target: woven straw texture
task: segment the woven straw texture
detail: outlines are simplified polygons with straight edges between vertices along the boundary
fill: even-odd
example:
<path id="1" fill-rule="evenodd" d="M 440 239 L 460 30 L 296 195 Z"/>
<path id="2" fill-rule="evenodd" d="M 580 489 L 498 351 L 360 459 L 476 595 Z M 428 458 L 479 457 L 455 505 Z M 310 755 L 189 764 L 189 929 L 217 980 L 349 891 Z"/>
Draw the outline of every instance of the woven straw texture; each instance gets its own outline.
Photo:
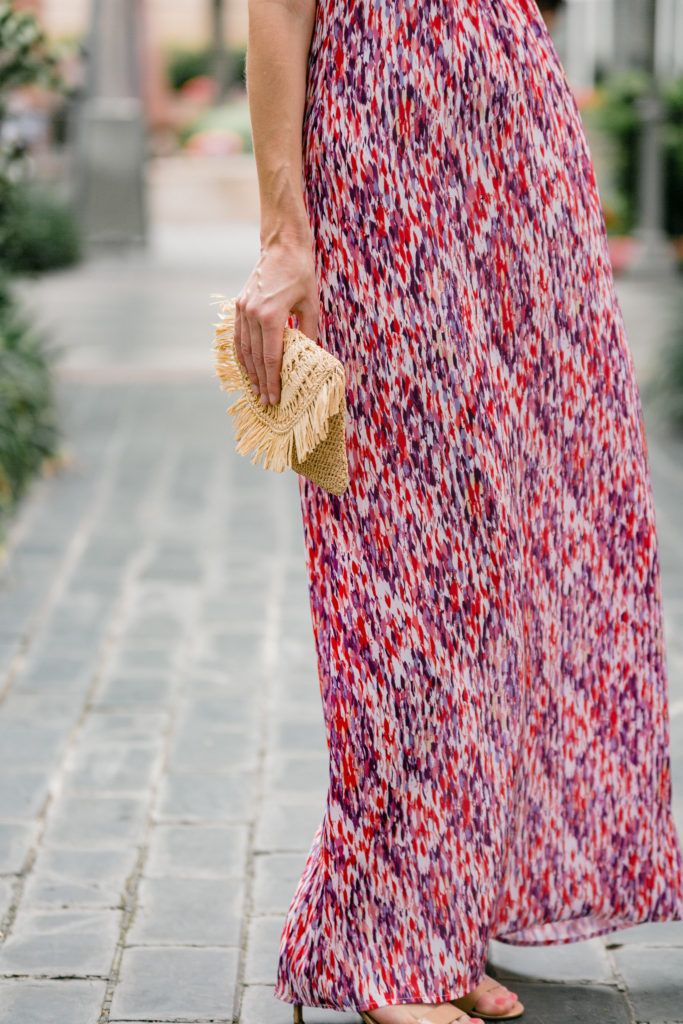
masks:
<path id="1" fill-rule="evenodd" d="M 283 355 L 280 379 L 281 395 L 278 404 L 263 406 L 252 388 L 249 378 L 237 357 L 234 343 L 235 299 L 217 296 L 221 300 L 214 338 L 215 374 L 221 380 L 220 389 L 238 393 L 238 398 L 228 409 L 236 429 L 236 447 L 239 454 L 245 455 L 254 449 L 252 463 L 277 472 L 292 469 L 333 494 L 342 495 L 349 484 L 345 428 L 345 367 L 337 358 L 298 329 L 285 326 L 283 334 Z"/>

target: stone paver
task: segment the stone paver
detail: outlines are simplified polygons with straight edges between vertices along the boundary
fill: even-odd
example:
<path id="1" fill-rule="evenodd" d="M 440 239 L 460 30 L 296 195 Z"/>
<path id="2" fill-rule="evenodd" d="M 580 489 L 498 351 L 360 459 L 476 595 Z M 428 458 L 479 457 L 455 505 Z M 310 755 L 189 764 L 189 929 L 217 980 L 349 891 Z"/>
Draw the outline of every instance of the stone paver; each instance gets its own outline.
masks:
<path id="1" fill-rule="evenodd" d="M 0 952 L 0 976 L 17 974 L 82 977 L 94 975 L 107 976 L 116 947 L 120 929 L 120 912 L 109 909 L 83 910 L 77 909 L 65 909 L 45 911 L 22 907 Z"/>
<path id="2" fill-rule="evenodd" d="M 283 914 L 287 911 L 295 888 L 301 876 L 305 863 L 306 855 L 301 853 L 284 853 L 280 854 L 259 854 L 254 859 L 253 910 L 255 914 Z"/>
<path id="3" fill-rule="evenodd" d="M 34 1024 L 90 1024 L 97 1021 L 105 990 L 105 982 L 92 980 L 69 980 L 67 985 L 63 981 L 22 979 L 0 980 L 0 1019 L 4 1022 L 24 1022 Z"/>
<path id="4" fill-rule="evenodd" d="M 628 995 L 637 1021 L 683 1021 L 683 1000 L 680 995 L 683 976 L 683 948 L 640 948 L 633 946 L 625 947 L 613 953 L 617 968 L 628 987 Z"/>
<path id="5" fill-rule="evenodd" d="M 578 982 L 582 981 L 599 982 L 610 982 L 613 978 L 611 963 L 603 942 L 597 938 L 572 943 L 532 947 L 515 946 L 494 940 L 490 941 L 489 956 L 497 977 L 509 979 L 524 978 L 551 981 Z M 516 991 L 515 985 L 510 984 L 511 988 Z"/>
<path id="6" fill-rule="evenodd" d="M 101 906 L 115 908 L 119 907 L 126 880 L 134 870 L 138 854 L 137 850 L 132 846 L 115 849 L 93 850 L 74 849 L 43 845 L 39 849 L 23 891 L 22 906 L 32 906 L 44 908 Z"/>
<path id="7" fill-rule="evenodd" d="M 111 1009 L 112 1019 L 168 1021 L 178 1018 L 196 1021 L 231 1021 L 235 995 L 234 984 L 237 968 L 237 950 L 207 948 L 197 949 L 182 947 L 129 947 L 124 951 L 119 982 L 115 992 Z"/>
<path id="8" fill-rule="evenodd" d="M 211 292 L 235 294 L 259 252 L 255 223 L 180 229 L 167 225 L 155 235 L 149 254 L 106 258 L 21 286 L 64 354 L 60 362 L 59 399 L 71 462 L 57 476 L 36 482 L 13 523 L 0 580 L 0 1016 L 1 1024 L 104 1024 L 148 1022 L 283 1024 L 292 1020 L 291 1006 L 272 997 L 282 923 L 325 807 L 328 766 L 308 594 L 296 476 L 267 474 L 235 454 L 227 397 L 213 380 Z M 526 1007 L 525 1024 L 575 1024 L 683 1021 L 683 922 L 638 926 L 592 940 L 548 947 L 515 947 L 491 941 L 489 970 L 513 981 Z M 683 825 L 683 557 L 678 515 L 683 499 L 683 441 L 670 436 L 647 405 L 646 420 L 661 547 L 670 680 L 674 799 L 679 830 Z M 660 340 L 652 336 L 668 297 L 639 284 L 620 282 L 636 365 L 644 384 L 654 372 Z M 307 1024 L 355 1021 L 358 1015 L 313 1008 L 305 1012 Z"/>
<path id="9" fill-rule="evenodd" d="M 0 821 L 0 873 L 11 877 L 19 874 L 32 849 L 38 830 L 35 823 L 27 824 L 15 824 Z"/>
<path id="10" fill-rule="evenodd" d="M 280 915 L 261 917 L 255 916 L 251 919 L 247 943 L 244 979 L 247 984 L 274 984 L 277 964 L 277 956 L 280 937 L 284 922 L 284 914 Z"/>
<path id="11" fill-rule="evenodd" d="M 212 879 L 239 878 L 246 862 L 248 845 L 248 828 L 244 825 L 194 825 L 168 826 L 159 824 L 154 830 L 151 836 L 145 872 L 147 878 L 201 878 Z"/>
<path id="12" fill-rule="evenodd" d="M 235 880 L 184 878 L 143 878 L 138 891 L 138 905 L 134 921 L 126 939 L 132 944 L 147 945 L 218 945 L 235 947 L 239 946 L 244 904 L 244 884 L 240 878 Z"/>

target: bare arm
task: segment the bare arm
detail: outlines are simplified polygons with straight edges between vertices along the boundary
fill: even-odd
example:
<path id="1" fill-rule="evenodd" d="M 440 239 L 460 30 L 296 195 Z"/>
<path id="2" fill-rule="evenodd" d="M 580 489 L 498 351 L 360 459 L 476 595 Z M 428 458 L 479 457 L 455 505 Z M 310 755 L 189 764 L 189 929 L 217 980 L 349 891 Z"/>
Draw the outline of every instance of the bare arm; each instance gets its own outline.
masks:
<path id="1" fill-rule="evenodd" d="M 283 327 L 291 311 L 297 314 L 300 328 L 313 339 L 317 334 L 318 304 L 312 237 L 304 198 L 302 172 L 302 127 L 306 87 L 306 70 L 315 17 L 316 0 L 249 0 L 249 24 L 246 75 L 253 143 L 259 183 L 261 255 L 237 299 L 235 335 L 237 351 L 257 391 L 274 403 L 279 401 Z"/>

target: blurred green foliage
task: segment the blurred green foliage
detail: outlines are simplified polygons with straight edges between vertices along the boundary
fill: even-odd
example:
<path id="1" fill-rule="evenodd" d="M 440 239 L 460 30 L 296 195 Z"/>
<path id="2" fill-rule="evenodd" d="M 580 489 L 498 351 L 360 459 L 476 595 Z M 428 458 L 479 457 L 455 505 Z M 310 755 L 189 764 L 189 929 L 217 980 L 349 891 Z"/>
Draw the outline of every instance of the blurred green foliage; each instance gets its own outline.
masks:
<path id="1" fill-rule="evenodd" d="M 7 192 L 0 225 L 0 266 L 10 273 L 38 273 L 71 265 L 78 261 L 81 255 L 81 240 L 75 217 L 70 207 L 55 197 L 51 190 L 43 186 L 21 182 L 13 185 Z"/>
<path id="2" fill-rule="evenodd" d="M 60 251 L 62 260 L 67 247 L 62 243 L 68 230 L 64 222 L 65 211 L 58 211 L 53 201 L 48 212 L 48 200 L 35 194 L 23 180 L 22 172 L 26 146 L 22 139 L 3 129 L 7 123 L 9 111 L 8 104 L 12 90 L 31 83 L 62 91 L 64 87 L 58 69 L 58 56 L 50 47 L 35 17 L 29 12 L 15 11 L 12 4 L 0 1 L 0 532 L 5 519 L 25 490 L 30 479 L 58 449 L 58 432 L 51 378 L 51 361 L 44 339 L 31 326 L 14 301 L 7 277 L 8 270 L 45 269 L 47 258 Z"/>
<path id="3" fill-rule="evenodd" d="M 0 277 L 0 527 L 26 489 L 31 477 L 40 470 L 45 460 L 55 457 L 59 442 L 51 376 L 51 354 L 44 339 L 18 310 L 12 298 L 6 278 Z"/>
<path id="4" fill-rule="evenodd" d="M 648 400 L 657 404 L 658 410 L 679 430 L 683 431 L 683 290 L 679 289 L 677 297 L 677 306 L 673 320 L 673 327 L 659 362 L 656 374 L 648 385 Z"/>
<path id="5" fill-rule="evenodd" d="M 170 85 L 175 90 L 179 90 L 187 82 L 196 77 L 205 76 L 212 76 L 213 52 L 211 48 L 186 48 L 176 47 L 170 51 L 167 60 L 167 74 Z M 242 45 L 238 47 L 229 47 L 228 51 L 231 63 L 233 84 L 243 84 L 245 80 L 246 46 Z"/>
<path id="6" fill-rule="evenodd" d="M 175 48 L 169 54 L 167 60 L 167 72 L 169 83 L 174 90 L 178 90 L 189 81 L 200 76 L 210 75 L 211 69 L 211 51 L 207 49 L 187 49 Z"/>
<path id="7" fill-rule="evenodd" d="M 641 135 L 638 100 L 647 94 L 650 80 L 645 72 L 633 70 L 625 73 L 605 77 L 600 85 L 601 103 L 598 112 L 598 124 L 613 139 L 615 158 L 614 176 L 618 194 L 619 221 L 615 226 L 620 233 L 629 234 L 637 226 L 639 177 L 639 150 Z M 683 78 L 663 82 L 660 93 L 663 110 L 662 142 L 664 169 L 664 229 L 671 237 L 683 236 Z"/>
<path id="8" fill-rule="evenodd" d="M 179 132 L 179 139 L 183 145 L 194 135 L 205 132 L 223 132 L 232 133 L 238 136 L 241 142 L 242 151 L 247 152 L 253 151 L 253 143 L 247 95 L 208 109 L 194 121 Z"/>
<path id="9" fill-rule="evenodd" d="M 666 122 L 663 132 L 663 143 L 666 173 L 666 230 L 673 236 L 683 236 L 683 78 L 666 83 L 662 92 L 666 115 Z"/>
<path id="10" fill-rule="evenodd" d="M 63 83 L 58 70 L 58 56 L 50 47 L 34 15 L 28 12 L 15 11 L 12 4 L 0 0 L 0 128 L 7 118 L 7 101 L 12 90 L 26 84 L 38 84 L 50 89 L 63 89 Z M 21 140 L 15 140 L 0 133 L 0 181 L 6 181 L 15 162 L 24 155 L 24 146 Z"/>

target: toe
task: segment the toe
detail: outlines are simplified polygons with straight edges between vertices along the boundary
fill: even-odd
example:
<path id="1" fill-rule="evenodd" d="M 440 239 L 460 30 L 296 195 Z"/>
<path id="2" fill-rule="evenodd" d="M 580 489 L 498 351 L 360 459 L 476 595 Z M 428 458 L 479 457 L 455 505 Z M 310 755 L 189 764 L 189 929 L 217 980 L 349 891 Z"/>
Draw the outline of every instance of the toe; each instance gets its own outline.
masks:
<path id="1" fill-rule="evenodd" d="M 477 999 L 473 1012 L 479 1012 L 495 1014 L 501 1014 L 512 1008 L 517 1000 L 517 994 L 498 982 L 490 986 L 487 991 L 483 992 Z"/>

